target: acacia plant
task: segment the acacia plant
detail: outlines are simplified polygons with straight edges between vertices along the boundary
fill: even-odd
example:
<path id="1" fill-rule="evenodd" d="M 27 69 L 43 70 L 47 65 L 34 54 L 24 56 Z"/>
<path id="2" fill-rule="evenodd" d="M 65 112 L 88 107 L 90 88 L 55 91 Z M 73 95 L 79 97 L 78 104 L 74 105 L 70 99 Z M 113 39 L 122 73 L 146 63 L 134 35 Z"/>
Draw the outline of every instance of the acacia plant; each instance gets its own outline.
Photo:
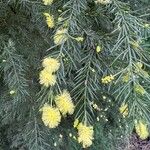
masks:
<path id="1" fill-rule="evenodd" d="M 0 149 L 5 150 L 78 150 L 82 149 L 97 150 L 117 150 L 123 139 L 127 139 L 134 131 L 140 139 L 144 140 L 149 137 L 150 121 L 150 21 L 150 0 L 1 0 L 0 3 L 0 67 Z"/>

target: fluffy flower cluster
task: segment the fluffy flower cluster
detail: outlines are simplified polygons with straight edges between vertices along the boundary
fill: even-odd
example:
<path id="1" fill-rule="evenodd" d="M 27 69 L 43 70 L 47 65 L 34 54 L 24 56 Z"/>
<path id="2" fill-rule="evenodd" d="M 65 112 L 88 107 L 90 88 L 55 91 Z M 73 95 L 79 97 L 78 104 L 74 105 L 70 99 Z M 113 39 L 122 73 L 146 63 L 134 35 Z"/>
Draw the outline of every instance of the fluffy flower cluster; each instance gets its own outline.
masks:
<path id="1" fill-rule="evenodd" d="M 40 84 L 45 85 L 43 86 L 47 87 L 55 85 L 56 81 L 56 75 L 54 73 L 59 69 L 60 65 L 60 64 L 57 59 L 56 59 L 49 57 L 47 58 L 45 58 L 42 63 L 42 65 L 44 68 L 40 73 L 40 78 L 39 76 L 40 80 Z"/>
<path id="2" fill-rule="evenodd" d="M 59 111 L 58 108 L 52 107 L 47 104 L 46 103 L 40 111 L 42 111 L 42 120 L 46 127 L 47 126 L 50 128 L 56 128 L 59 124 L 61 120 L 61 116 Z"/>
<path id="3" fill-rule="evenodd" d="M 66 41 L 68 38 L 66 32 L 67 34 L 67 29 L 63 28 L 65 29 L 61 29 L 57 30 L 54 36 L 54 43 L 57 45 L 59 45 Z"/>
<path id="4" fill-rule="evenodd" d="M 67 113 L 69 114 L 73 114 L 74 110 L 74 105 L 71 99 L 71 97 L 69 93 L 68 93 L 65 89 L 61 95 L 57 95 L 55 101 L 56 105 L 55 107 L 49 106 L 51 105 L 46 104 L 39 110 L 42 111 L 42 121 L 44 122 L 45 126 L 48 126 L 49 128 L 53 128 L 57 127 L 60 122 L 61 118 L 61 112 L 62 114 L 62 115 L 66 115 Z"/>
<path id="5" fill-rule="evenodd" d="M 124 117 L 128 116 L 128 105 L 126 104 L 122 104 L 120 108 L 119 109 L 120 112 L 123 116 Z"/>
<path id="6" fill-rule="evenodd" d="M 80 123 L 77 128 L 78 130 L 78 142 L 82 144 L 84 149 L 85 148 L 86 148 L 92 145 L 92 140 L 94 139 L 93 136 L 94 133 L 93 128 L 92 126 L 88 126 L 82 123 Z"/>
<path id="7" fill-rule="evenodd" d="M 94 2 L 99 3 L 104 5 L 112 3 L 111 2 L 111 0 L 97 0 Z"/>
<path id="8" fill-rule="evenodd" d="M 53 73 L 54 73 L 59 69 L 60 65 L 59 61 L 56 59 L 49 57 L 47 58 L 45 58 L 42 63 L 42 65 L 48 72 Z"/>
<path id="9" fill-rule="evenodd" d="M 54 20 L 53 16 L 49 15 L 51 14 L 45 13 L 44 12 L 44 16 L 46 17 L 46 22 L 49 28 L 53 28 L 54 26 Z"/>
<path id="10" fill-rule="evenodd" d="M 44 5 L 51 5 L 53 2 L 53 0 L 43 0 Z"/>
<path id="11" fill-rule="evenodd" d="M 110 76 L 107 76 L 101 79 L 102 83 L 107 84 L 111 82 L 113 79 L 114 81 L 114 76 L 112 75 L 108 75 Z"/>
<path id="12" fill-rule="evenodd" d="M 66 115 L 67 113 L 71 115 L 72 113 L 73 115 L 74 109 L 75 107 L 73 103 L 70 95 L 68 91 L 64 90 L 62 94 L 61 95 L 57 95 L 55 99 L 56 104 L 58 108 L 63 115 Z"/>
<path id="13" fill-rule="evenodd" d="M 40 78 L 39 76 L 40 80 L 40 84 L 45 85 L 43 86 L 47 87 L 55 85 L 56 81 L 56 75 L 53 74 L 49 72 L 45 69 L 43 69 L 40 73 Z"/>
<path id="14" fill-rule="evenodd" d="M 135 125 L 136 132 L 143 141 L 145 139 L 148 138 L 149 134 L 148 128 L 146 124 L 145 125 L 144 121 L 140 120 L 137 122 L 136 120 Z"/>

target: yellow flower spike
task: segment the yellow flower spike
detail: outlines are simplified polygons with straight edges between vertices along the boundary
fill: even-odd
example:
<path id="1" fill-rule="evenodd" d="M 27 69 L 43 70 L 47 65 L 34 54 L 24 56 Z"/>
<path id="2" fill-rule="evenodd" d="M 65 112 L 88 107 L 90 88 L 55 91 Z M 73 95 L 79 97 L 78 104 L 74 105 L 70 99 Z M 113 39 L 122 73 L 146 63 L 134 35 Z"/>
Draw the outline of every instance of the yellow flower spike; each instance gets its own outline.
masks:
<path id="1" fill-rule="evenodd" d="M 134 49 L 136 49 L 140 47 L 139 42 L 137 41 L 134 41 L 130 42 L 130 43 Z"/>
<path id="2" fill-rule="evenodd" d="M 43 59 L 42 65 L 49 73 L 53 73 L 57 71 L 59 69 L 60 65 L 59 61 L 56 59 L 50 57 L 46 57 L 48 58 Z"/>
<path id="3" fill-rule="evenodd" d="M 145 89 L 143 88 L 144 87 L 139 84 L 135 84 L 134 87 L 134 91 L 138 93 L 139 94 L 144 95 L 145 93 Z"/>
<path id="4" fill-rule="evenodd" d="M 57 45 L 59 45 L 66 41 L 68 39 L 67 34 L 67 30 L 68 29 L 65 28 L 57 30 L 54 36 L 54 43 Z"/>
<path id="5" fill-rule="evenodd" d="M 102 83 L 107 84 L 114 80 L 114 76 L 112 75 L 108 75 L 110 76 L 105 76 L 105 77 L 101 79 Z"/>
<path id="6" fill-rule="evenodd" d="M 46 104 L 39 110 L 42 111 L 42 120 L 45 126 L 48 126 L 50 128 L 56 128 L 59 124 L 61 120 L 61 116 L 59 111 L 58 108 L 53 107 L 47 104 Z"/>
<path id="7" fill-rule="evenodd" d="M 127 74 L 122 77 L 123 78 L 122 81 L 126 83 L 130 80 L 130 73 L 128 72 Z"/>
<path id="8" fill-rule="evenodd" d="M 143 141 L 144 139 L 148 138 L 149 134 L 149 133 L 148 129 L 147 124 L 143 123 L 145 122 L 141 120 L 137 121 L 135 121 L 135 126 L 136 132 Z"/>
<path id="9" fill-rule="evenodd" d="M 112 75 L 110 75 L 110 80 L 114 80 L 114 76 Z"/>
<path id="10" fill-rule="evenodd" d="M 73 114 L 75 106 L 74 105 L 71 98 L 70 93 L 66 90 L 64 90 L 62 94 L 56 96 L 55 101 L 57 106 L 61 113 L 65 116 L 67 113 L 71 115 Z"/>
<path id="11" fill-rule="evenodd" d="M 76 41 L 81 42 L 85 39 L 82 37 L 78 37 L 74 39 L 76 39 Z"/>
<path id="12" fill-rule="evenodd" d="M 43 0 L 44 5 L 51 5 L 53 2 L 53 0 Z"/>
<path id="13" fill-rule="evenodd" d="M 119 110 L 120 112 L 123 116 L 124 117 L 128 116 L 128 105 L 123 103 L 120 107 Z"/>
<path id="14" fill-rule="evenodd" d="M 75 119 L 73 127 L 76 128 L 78 127 L 79 121 L 78 119 Z"/>
<path id="15" fill-rule="evenodd" d="M 45 69 L 41 71 L 40 74 L 39 78 L 40 80 L 40 84 L 44 85 L 45 87 L 54 86 L 56 83 L 56 75 L 54 75 Z"/>
<path id="16" fill-rule="evenodd" d="M 101 52 L 102 48 L 99 46 L 96 47 L 96 51 L 97 53 Z"/>
<path id="17" fill-rule="evenodd" d="M 92 126 L 88 126 L 82 123 L 79 124 L 77 130 L 78 128 L 78 139 L 77 139 L 79 143 L 81 143 L 84 149 L 85 148 L 90 147 L 92 144 L 92 140 L 93 142 L 94 136 L 93 138 L 94 134 L 93 127 Z"/>
<path id="18" fill-rule="evenodd" d="M 55 24 L 54 25 L 54 20 L 53 16 L 47 13 L 43 13 L 46 18 L 46 22 L 49 28 L 53 28 Z"/>

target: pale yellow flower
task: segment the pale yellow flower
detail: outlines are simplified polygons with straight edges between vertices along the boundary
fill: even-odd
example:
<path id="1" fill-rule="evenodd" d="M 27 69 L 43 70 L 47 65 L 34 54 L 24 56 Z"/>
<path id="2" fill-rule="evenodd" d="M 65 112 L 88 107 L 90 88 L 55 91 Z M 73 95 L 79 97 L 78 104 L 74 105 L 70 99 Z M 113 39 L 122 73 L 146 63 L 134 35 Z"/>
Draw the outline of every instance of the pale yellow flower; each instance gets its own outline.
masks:
<path id="1" fill-rule="evenodd" d="M 59 45 L 66 41 L 68 39 L 67 34 L 67 29 L 63 28 L 65 29 L 61 29 L 57 30 L 54 36 L 54 43 L 57 45 Z"/>
<path id="2" fill-rule="evenodd" d="M 41 71 L 40 74 L 40 78 L 39 76 L 40 82 L 40 84 L 45 85 L 43 86 L 47 87 L 55 85 L 56 81 L 56 75 L 54 75 L 45 69 Z"/>
<path id="3" fill-rule="evenodd" d="M 43 0 L 44 5 L 51 5 L 53 2 L 53 0 Z"/>
<path id="4" fill-rule="evenodd" d="M 16 93 L 14 92 L 16 91 L 12 90 L 9 92 L 11 96 L 12 95 Z"/>
<path id="5" fill-rule="evenodd" d="M 81 42 L 85 39 L 82 37 L 79 37 L 75 38 L 78 42 Z"/>
<path id="6" fill-rule="evenodd" d="M 70 95 L 68 91 L 64 90 L 62 94 L 56 96 L 55 101 L 58 108 L 63 115 L 66 115 L 68 113 L 69 114 L 73 114 L 74 110 L 75 107 L 73 103 Z"/>
<path id="7" fill-rule="evenodd" d="M 137 41 L 130 41 L 130 43 L 134 50 L 135 49 L 136 49 L 140 47 L 139 42 Z"/>
<path id="8" fill-rule="evenodd" d="M 49 57 L 48 57 L 44 59 L 42 63 L 42 65 L 47 71 L 51 73 L 55 72 L 59 69 L 60 65 L 59 61 L 56 59 Z"/>
<path id="9" fill-rule="evenodd" d="M 110 76 L 105 76 L 105 77 L 101 79 L 102 83 L 107 84 L 111 82 L 113 79 L 114 81 L 114 76 L 112 75 L 108 75 Z"/>
<path id="10" fill-rule="evenodd" d="M 88 126 L 82 123 L 80 123 L 77 128 L 78 130 L 78 142 L 82 144 L 84 149 L 85 148 L 86 148 L 92 145 L 92 140 L 94 139 L 93 134 L 94 134 L 93 127 L 92 126 Z"/>
<path id="11" fill-rule="evenodd" d="M 72 137 L 72 133 L 69 133 L 69 137 Z"/>
<path id="12" fill-rule="evenodd" d="M 137 62 L 135 65 L 139 68 L 142 69 L 143 65 L 141 62 Z"/>
<path id="13" fill-rule="evenodd" d="M 126 83 L 130 80 L 130 73 L 128 72 L 125 76 L 124 74 L 122 81 Z"/>
<path id="14" fill-rule="evenodd" d="M 148 23 L 144 24 L 145 29 L 146 28 L 149 28 L 150 26 L 150 24 L 146 24 Z"/>
<path id="15" fill-rule="evenodd" d="M 103 96 L 101 97 L 105 100 L 107 97 L 106 96 Z"/>
<path id="16" fill-rule="evenodd" d="M 50 128 L 56 128 L 59 124 L 61 120 L 61 116 L 59 111 L 58 108 L 53 107 L 48 105 L 49 104 L 46 104 L 43 106 L 44 107 L 39 110 L 42 111 L 42 120 L 46 127 L 47 126 Z"/>
<path id="17" fill-rule="evenodd" d="M 99 46 L 96 47 L 96 52 L 98 53 L 103 49 Z"/>
<path id="18" fill-rule="evenodd" d="M 119 109 L 120 112 L 123 116 L 124 117 L 128 116 L 128 105 L 123 103 Z"/>
<path id="19" fill-rule="evenodd" d="M 139 84 L 135 84 L 134 87 L 134 91 L 139 94 L 144 95 L 145 93 L 145 89 L 143 88 L 144 87 Z"/>
<path id="20" fill-rule="evenodd" d="M 46 22 L 49 28 L 53 28 L 55 24 L 54 25 L 54 20 L 53 16 L 47 13 L 44 13 L 44 15 L 46 18 Z"/>
<path id="21" fill-rule="evenodd" d="M 77 128 L 79 123 L 79 121 L 80 120 L 76 119 L 75 118 L 74 125 L 73 124 L 74 128 Z"/>
<path id="22" fill-rule="evenodd" d="M 136 132 L 143 141 L 144 139 L 148 138 L 149 134 L 149 133 L 148 129 L 147 124 L 143 123 L 145 122 L 141 120 L 137 121 L 135 121 L 135 126 Z"/>

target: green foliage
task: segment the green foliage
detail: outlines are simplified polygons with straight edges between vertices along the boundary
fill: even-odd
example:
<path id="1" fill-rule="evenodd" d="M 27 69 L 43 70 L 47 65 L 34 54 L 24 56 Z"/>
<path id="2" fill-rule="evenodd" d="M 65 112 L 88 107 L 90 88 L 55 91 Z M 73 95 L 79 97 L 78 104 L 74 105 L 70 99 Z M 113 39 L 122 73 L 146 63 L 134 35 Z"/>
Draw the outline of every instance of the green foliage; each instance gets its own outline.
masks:
<path id="1" fill-rule="evenodd" d="M 112 4 L 104 5 L 94 2 L 94 0 L 54 0 L 52 5 L 44 5 L 42 1 L 38 0 L 1 0 L 0 3 L 0 90 L 0 149 L 5 150 L 27 149 L 28 150 L 78 150 L 82 149 L 77 140 L 77 132 L 73 125 L 74 120 L 77 119 L 94 127 L 94 136 L 93 145 L 86 149 L 96 150 L 100 149 L 107 150 L 116 150 L 119 145 L 122 141 L 122 137 L 128 138 L 134 130 L 134 121 L 140 119 L 144 119 L 150 127 L 150 119 L 149 115 L 150 111 L 150 36 L 150 4 L 149 0 L 112 0 Z M 60 124 L 56 129 L 50 129 L 43 124 L 39 110 L 46 103 L 47 103 L 64 89 L 67 89 L 70 93 L 73 100 L 76 105 L 74 115 L 63 117 Z M 39 83 L 39 73 L 41 69 L 41 61 L 45 56 L 50 56 L 58 59 L 61 64 L 60 68 L 57 73 L 57 85 L 48 88 L 42 87 Z M 57 30 L 65 27 L 66 31 L 67 40 L 58 45 L 54 44 L 54 36 Z M 53 29 L 49 29 L 47 25 L 43 13 L 49 13 L 54 16 L 55 26 Z M 124 103 L 128 104 L 128 116 L 124 118 L 119 111 L 119 107 Z M 108 84 L 103 84 L 101 79 L 110 75 L 114 75 L 114 80 Z M 78 36 L 84 40 L 77 40 Z M 101 52 L 96 51 L 98 46 Z"/>

